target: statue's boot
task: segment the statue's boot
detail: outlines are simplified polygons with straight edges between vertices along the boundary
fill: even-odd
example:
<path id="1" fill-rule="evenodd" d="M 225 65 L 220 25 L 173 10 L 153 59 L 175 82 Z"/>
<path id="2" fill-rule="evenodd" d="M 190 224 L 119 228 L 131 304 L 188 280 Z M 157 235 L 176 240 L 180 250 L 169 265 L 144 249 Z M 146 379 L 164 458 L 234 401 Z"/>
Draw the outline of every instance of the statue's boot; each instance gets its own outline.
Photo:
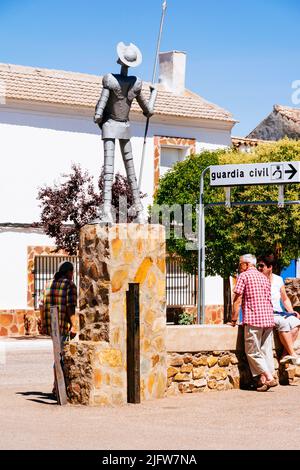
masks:
<path id="1" fill-rule="evenodd" d="M 141 224 L 146 224 L 148 221 L 147 217 L 144 213 L 144 210 L 142 204 L 139 202 L 141 201 L 138 201 L 135 203 L 129 208 L 128 213 L 129 216 L 134 217 L 134 218 L 133 222 Z"/>
<path id="2" fill-rule="evenodd" d="M 100 223 L 104 223 L 111 224 L 115 223 L 115 221 L 113 217 L 111 206 L 111 204 L 107 205 L 108 204 L 104 204 L 101 209 L 100 216 Z"/>

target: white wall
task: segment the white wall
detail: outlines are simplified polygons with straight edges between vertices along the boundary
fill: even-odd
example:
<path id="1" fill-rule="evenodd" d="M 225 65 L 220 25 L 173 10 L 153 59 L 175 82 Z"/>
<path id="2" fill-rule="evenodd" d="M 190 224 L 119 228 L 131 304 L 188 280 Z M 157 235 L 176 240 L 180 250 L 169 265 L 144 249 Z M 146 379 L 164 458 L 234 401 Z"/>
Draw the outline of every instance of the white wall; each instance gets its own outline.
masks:
<path id="1" fill-rule="evenodd" d="M 78 163 L 92 175 L 94 175 L 96 185 L 103 162 L 103 148 L 99 130 L 92 120 L 92 115 L 86 112 L 86 115 L 78 111 L 62 111 L 55 108 L 47 109 L 33 106 L 29 109 L 22 109 L 12 105 L 0 106 L 0 153 L 1 163 L 0 208 L 0 223 L 31 223 L 39 220 L 40 210 L 36 199 L 39 187 L 50 185 L 59 180 L 62 173 L 69 173 L 72 162 Z M 53 241 L 47 237 L 32 233 L 22 233 L 6 232 L 0 234 L 0 309 L 23 309 L 27 307 L 27 245 L 53 245 Z M 143 201 L 145 207 L 152 202 L 154 175 L 154 135 L 197 139 L 196 151 L 199 152 L 204 149 L 212 149 L 231 145 L 230 131 L 225 129 L 210 129 L 207 123 L 202 128 L 191 122 L 184 126 L 177 123 L 160 122 L 161 117 L 153 117 L 150 126 L 142 185 L 142 191 L 148 195 Z M 132 119 L 132 142 L 136 172 L 139 173 L 142 151 L 145 120 L 141 121 Z M 222 289 L 218 280 L 207 280 L 207 303 L 221 304 L 219 293 Z M 114 170 L 125 174 L 124 168 L 118 145 Z"/>
<path id="2" fill-rule="evenodd" d="M 27 247 L 31 245 L 36 246 L 53 246 L 53 241 L 46 236 L 34 233 L 30 233 L 0 232 L 0 258 L 1 262 L 0 267 L 0 310 L 19 309 L 27 309 Z"/>
<path id="3" fill-rule="evenodd" d="M 103 161 L 103 152 L 99 129 L 93 122 L 91 116 L 82 116 L 74 114 L 59 114 L 52 111 L 45 112 L 29 110 L 22 110 L 6 106 L 0 108 L 0 140 L 1 172 L 0 200 L 6 202 L 0 206 L 0 222 L 25 222 L 30 223 L 39 219 L 40 210 L 36 199 L 38 188 L 47 184 L 51 185 L 64 173 L 69 172 L 72 162 L 81 164 L 82 168 L 88 169 L 91 174 L 95 176 L 95 185 L 98 179 Z M 205 148 L 212 149 L 228 145 L 230 141 L 230 132 L 223 130 L 214 130 L 190 126 L 185 127 L 171 124 L 160 123 L 154 122 L 150 126 L 142 185 L 142 190 L 149 196 L 143 200 L 145 207 L 152 202 L 154 171 L 153 163 L 154 147 L 153 135 L 160 135 L 191 138 L 197 139 L 197 153 Z M 132 143 L 136 170 L 138 175 L 140 167 L 145 121 L 132 123 Z M 115 170 L 125 174 L 121 155 L 117 144 Z"/>
<path id="4" fill-rule="evenodd" d="M 215 276 L 213 277 L 207 277 L 205 280 L 205 305 L 223 305 L 223 279 L 219 276 Z"/>

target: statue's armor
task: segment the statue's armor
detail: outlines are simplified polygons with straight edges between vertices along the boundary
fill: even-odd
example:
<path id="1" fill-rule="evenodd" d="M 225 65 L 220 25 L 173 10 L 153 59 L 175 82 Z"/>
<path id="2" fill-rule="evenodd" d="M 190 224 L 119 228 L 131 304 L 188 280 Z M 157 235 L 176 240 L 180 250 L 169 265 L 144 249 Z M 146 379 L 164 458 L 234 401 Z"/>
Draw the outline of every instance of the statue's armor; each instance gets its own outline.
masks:
<path id="1" fill-rule="evenodd" d="M 130 109 L 133 99 L 141 92 L 142 86 L 141 80 L 133 76 L 125 77 L 127 76 L 117 75 L 109 74 L 103 77 L 103 87 L 110 90 L 110 95 L 104 113 L 104 120 L 113 119 L 121 122 L 128 121 Z"/>
<path id="2" fill-rule="evenodd" d="M 132 102 L 136 98 L 145 115 L 149 115 L 152 111 L 142 94 L 142 81 L 138 78 L 134 76 L 126 76 L 118 74 L 110 74 L 103 76 L 103 89 L 95 110 L 96 114 L 103 116 L 101 125 L 102 129 L 102 139 L 130 139 L 131 135 L 130 133 L 129 114 Z"/>
<path id="3" fill-rule="evenodd" d="M 148 118 L 152 117 L 157 93 L 156 87 L 150 86 L 151 92 L 149 102 L 146 101 L 142 93 L 142 81 L 138 78 L 134 76 L 127 76 L 129 66 L 138 66 L 142 57 L 140 51 L 132 44 L 126 47 L 123 43 L 119 43 L 118 48 L 118 52 L 119 58 L 118 62 L 121 66 L 121 74 L 108 74 L 103 77 L 102 84 L 103 85 L 101 95 L 96 107 L 94 121 L 99 125 L 102 130 L 102 137 L 104 145 L 104 172 L 103 205 L 100 218 L 96 220 L 95 224 L 99 221 L 107 223 L 113 223 L 112 208 L 112 191 L 114 170 L 115 148 L 115 139 L 119 140 L 121 152 L 126 170 L 127 178 L 132 192 L 133 202 L 132 209 L 138 223 L 145 223 L 146 219 L 143 214 L 143 207 L 140 200 L 140 191 L 138 187 L 134 166 L 131 142 L 129 115 L 132 103 L 135 98 L 140 106 L 144 115 Z"/>

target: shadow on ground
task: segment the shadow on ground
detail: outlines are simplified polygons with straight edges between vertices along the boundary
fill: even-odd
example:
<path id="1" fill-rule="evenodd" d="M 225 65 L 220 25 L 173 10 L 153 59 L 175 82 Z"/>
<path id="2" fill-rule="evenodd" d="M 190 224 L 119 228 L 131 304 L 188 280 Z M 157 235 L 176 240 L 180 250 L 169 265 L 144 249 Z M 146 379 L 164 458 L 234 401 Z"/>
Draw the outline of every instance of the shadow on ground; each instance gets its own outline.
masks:
<path id="1" fill-rule="evenodd" d="M 27 391 L 25 392 L 16 392 L 16 395 L 21 395 L 27 397 L 38 397 L 36 398 L 28 398 L 28 401 L 49 405 L 55 405 L 57 404 L 57 400 L 53 394 L 54 393 L 47 393 L 35 391 Z"/>
<path id="2" fill-rule="evenodd" d="M 11 340 L 21 341 L 26 340 L 43 340 L 47 339 L 49 340 L 51 339 L 50 336 L 44 335 L 25 335 L 21 336 L 15 336 L 8 338 Z"/>

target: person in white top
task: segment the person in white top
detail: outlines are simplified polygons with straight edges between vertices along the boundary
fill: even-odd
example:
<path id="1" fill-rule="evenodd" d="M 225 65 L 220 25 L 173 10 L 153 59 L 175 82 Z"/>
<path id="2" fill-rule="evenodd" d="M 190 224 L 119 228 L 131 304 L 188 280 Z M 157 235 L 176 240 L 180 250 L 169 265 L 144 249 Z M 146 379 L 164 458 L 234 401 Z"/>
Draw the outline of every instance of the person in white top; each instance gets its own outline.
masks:
<path id="1" fill-rule="evenodd" d="M 282 363 L 290 361 L 296 365 L 300 365 L 300 359 L 297 355 L 294 349 L 294 343 L 297 339 L 300 327 L 300 315 L 294 311 L 290 300 L 287 295 L 282 277 L 279 276 L 273 273 L 273 269 L 276 265 L 276 260 L 274 254 L 269 254 L 258 257 L 257 269 L 261 272 L 270 280 L 271 286 L 271 298 L 274 311 L 274 317 L 275 327 L 278 332 L 279 338 L 284 348 L 280 362 Z M 285 311 L 281 308 L 283 303 Z"/>

